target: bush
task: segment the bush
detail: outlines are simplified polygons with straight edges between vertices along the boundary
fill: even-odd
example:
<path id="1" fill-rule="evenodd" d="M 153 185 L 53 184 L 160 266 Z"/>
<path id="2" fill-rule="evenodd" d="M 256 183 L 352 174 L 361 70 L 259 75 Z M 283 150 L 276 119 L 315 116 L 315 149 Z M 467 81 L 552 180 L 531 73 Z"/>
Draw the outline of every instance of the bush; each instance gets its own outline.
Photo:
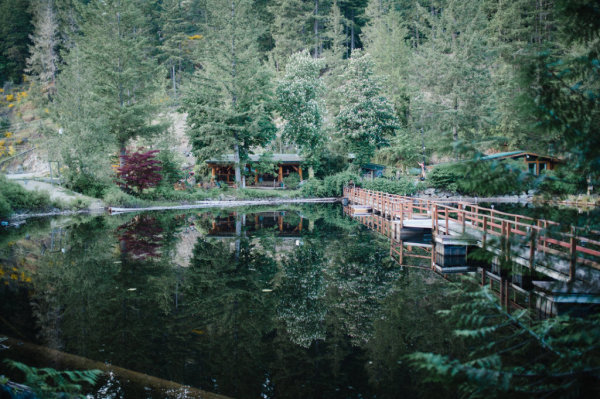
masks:
<path id="1" fill-rule="evenodd" d="M 177 154 L 170 150 L 161 150 L 158 154 L 157 158 L 160 163 L 162 169 L 160 172 L 162 176 L 162 180 L 160 182 L 160 186 L 168 185 L 172 186 L 174 184 L 185 177 L 182 167 L 181 162 L 177 158 Z"/>
<path id="2" fill-rule="evenodd" d="M 527 191 L 531 186 L 532 176 L 522 170 L 520 162 L 514 161 L 490 162 L 465 162 L 439 166 L 435 167 L 428 175 L 428 183 L 435 188 L 455 192 L 466 195 L 481 196 L 492 196 L 513 194 Z"/>
<path id="3" fill-rule="evenodd" d="M 300 183 L 300 179 L 299 174 L 295 173 L 291 173 L 291 174 L 283 179 L 284 184 L 286 188 L 293 189 L 297 189 Z"/>
<path id="4" fill-rule="evenodd" d="M 308 197 L 323 197 L 324 188 L 323 181 L 319 179 L 315 178 L 311 178 L 304 181 L 301 190 L 303 196 Z"/>
<path id="5" fill-rule="evenodd" d="M 128 206 L 133 207 L 137 206 L 142 205 L 140 200 L 124 192 L 120 188 L 113 186 L 106 190 L 103 199 L 106 204 L 110 206 Z"/>
<path id="6" fill-rule="evenodd" d="M 330 176 L 326 177 L 323 182 L 323 191 L 322 196 L 327 197 L 335 197 L 343 195 L 343 187 L 347 185 L 351 181 L 355 183 L 356 185 L 360 185 L 360 177 L 356 174 L 352 172 L 346 171 Z"/>
<path id="7" fill-rule="evenodd" d="M 5 213 L 10 208 L 11 211 L 40 210 L 50 208 L 53 204 L 47 192 L 33 191 L 29 191 L 27 190 L 17 183 L 9 181 L 4 177 L 0 177 L 0 198 L 3 198 L 5 204 L 0 206 Z M 11 212 L 4 216 L 8 216 Z"/>
<path id="8" fill-rule="evenodd" d="M 138 194 L 141 194 L 145 189 L 156 186 L 162 179 L 160 162 L 155 157 L 159 150 L 152 150 L 145 152 L 138 151 L 134 152 L 128 152 L 122 157 L 123 161 L 123 166 L 119 167 L 117 173 L 120 180 L 119 184 L 127 190 L 135 188 Z"/>
<path id="9" fill-rule="evenodd" d="M 105 192 L 110 186 L 107 182 L 94 176 L 83 173 L 71 173 L 67 172 L 65 175 L 67 183 L 64 185 L 68 188 L 76 192 L 81 193 L 94 198 L 102 198 Z"/>
<path id="10" fill-rule="evenodd" d="M 13 210 L 9 203 L 6 199 L 1 193 L 0 196 L 0 218 L 6 218 L 10 216 L 12 214 Z"/>
<path id="11" fill-rule="evenodd" d="M 373 180 L 367 180 L 362 183 L 363 188 L 376 191 L 380 191 L 392 194 L 403 195 L 410 195 L 414 194 L 417 190 L 416 184 L 413 180 L 408 178 L 404 178 L 397 180 L 393 180 L 382 178 L 377 178 Z"/>
<path id="12" fill-rule="evenodd" d="M 462 176 L 456 169 L 455 165 L 440 165 L 435 167 L 432 171 L 427 174 L 427 179 L 431 187 L 438 189 L 454 192 L 458 191 L 458 182 Z"/>
<path id="13" fill-rule="evenodd" d="M 585 178 L 582 174 L 575 171 L 566 166 L 562 166 L 553 171 L 545 171 L 541 176 L 536 186 L 540 193 L 561 196 L 573 195 L 586 192 L 587 186 L 587 182 Z"/>

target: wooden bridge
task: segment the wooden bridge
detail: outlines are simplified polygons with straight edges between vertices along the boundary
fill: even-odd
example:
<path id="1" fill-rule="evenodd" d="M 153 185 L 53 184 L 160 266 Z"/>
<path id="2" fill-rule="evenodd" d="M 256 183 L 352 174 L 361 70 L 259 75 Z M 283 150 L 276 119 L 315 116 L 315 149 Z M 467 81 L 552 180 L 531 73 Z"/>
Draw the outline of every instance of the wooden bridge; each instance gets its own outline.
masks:
<path id="1" fill-rule="evenodd" d="M 382 223 L 377 228 L 392 238 L 399 239 L 406 229 L 431 229 L 432 234 L 439 237 L 450 236 L 468 237 L 476 241 L 479 245 L 504 256 L 510 253 L 511 260 L 521 265 L 540 272 L 560 281 L 571 282 L 578 280 L 600 287 L 600 232 L 573 226 L 565 226 L 553 221 L 536 219 L 521 215 L 507 213 L 465 202 L 422 199 L 390 194 L 353 187 L 345 187 L 344 196 L 350 203 L 350 212 L 354 216 L 378 214 L 390 223 Z"/>

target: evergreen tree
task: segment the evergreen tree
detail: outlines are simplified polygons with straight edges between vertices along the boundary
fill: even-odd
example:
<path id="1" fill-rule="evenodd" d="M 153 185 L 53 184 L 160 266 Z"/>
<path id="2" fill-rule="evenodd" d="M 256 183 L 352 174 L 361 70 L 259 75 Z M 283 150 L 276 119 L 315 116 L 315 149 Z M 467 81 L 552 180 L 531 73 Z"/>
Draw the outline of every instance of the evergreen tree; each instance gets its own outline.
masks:
<path id="1" fill-rule="evenodd" d="M 399 125 L 392 105 L 382 93 L 382 84 L 379 78 L 375 75 L 373 61 L 369 55 L 356 51 L 350 60 L 343 76 L 345 82 L 339 89 L 341 97 L 345 100 L 336 119 L 337 128 L 346 141 L 346 145 L 349 151 L 355 154 L 355 164 L 360 165 L 369 162 L 378 148 L 387 144 L 389 137 L 393 136 Z"/>
<path id="2" fill-rule="evenodd" d="M 421 7 L 422 16 L 430 27 L 427 39 L 417 49 L 413 58 L 413 98 L 410 111 L 415 122 L 427 132 L 436 136 L 435 140 L 439 143 L 439 135 L 450 132 L 453 143 L 458 144 L 459 138 L 469 140 L 482 136 L 490 121 L 491 107 L 492 100 L 489 96 L 491 81 L 490 70 L 492 59 L 485 37 L 486 16 L 480 3 L 451 0 L 441 12 L 432 13 Z"/>
<path id="3" fill-rule="evenodd" d="M 387 78 L 389 84 L 385 86 L 385 94 L 393 103 L 404 126 L 407 122 L 407 114 L 409 105 L 407 81 L 409 77 L 410 50 L 404 39 L 408 36 L 408 31 L 402 22 L 400 13 L 394 9 L 394 1 L 370 0 L 366 13 L 369 21 L 363 30 L 363 40 L 366 50 L 373 58 L 376 73 Z"/>
<path id="4" fill-rule="evenodd" d="M 277 70 L 284 70 L 286 62 L 291 55 L 299 51 L 310 49 L 312 41 L 311 28 L 311 14 L 314 12 L 312 0 L 283 0 L 281 3 L 271 6 L 270 9 L 274 16 L 274 20 L 271 29 L 271 34 L 275 42 L 275 46 L 272 52 L 273 61 Z"/>
<path id="5" fill-rule="evenodd" d="M 285 75 L 279 82 L 277 89 L 277 98 L 281 115 L 286 120 L 283 129 L 283 138 L 297 145 L 306 162 L 310 167 L 312 177 L 312 170 L 317 166 L 322 155 L 325 138 L 322 131 L 323 106 L 320 99 L 324 91 L 320 76 L 320 71 L 323 65 L 322 61 L 311 58 L 308 52 L 304 51 L 291 56 L 287 64 Z"/>
<path id="6" fill-rule="evenodd" d="M 198 41 L 203 39 L 203 36 L 196 31 L 196 27 L 194 19 L 189 15 L 192 13 L 192 3 L 180 0 L 166 0 L 161 3 L 160 18 L 161 25 L 160 34 L 160 45 L 159 47 L 164 58 L 164 63 L 169 72 L 170 78 L 170 85 L 174 99 L 178 96 L 178 87 L 181 83 L 182 75 L 191 70 L 193 48 L 193 44 Z"/>
<path id="7" fill-rule="evenodd" d="M 154 121 L 160 109 L 160 104 L 153 98 L 157 94 L 159 69 L 155 61 L 149 57 L 150 52 L 147 21 L 141 11 L 137 0 L 107 0 L 91 2 L 88 7 L 84 24 L 81 29 L 83 34 L 78 43 L 86 66 L 89 70 L 94 87 L 89 100 L 95 104 L 109 134 L 118 145 L 121 155 L 125 154 L 126 146 L 130 139 L 138 137 L 148 137 L 164 130 L 164 126 Z"/>
<path id="8" fill-rule="evenodd" d="M 10 80 L 16 83 L 21 82 L 23 73 L 26 65 L 26 59 L 28 54 L 29 36 L 33 27 L 31 23 L 31 16 L 29 12 L 29 0 L 0 0 L 0 43 L 0 82 L 4 82 Z"/>
<path id="9" fill-rule="evenodd" d="M 56 137 L 60 146 L 63 160 L 72 169 L 68 172 L 73 181 L 78 180 L 81 174 L 93 182 L 101 181 L 108 182 L 111 171 L 109 154 L 118 149 L 123 156 L 129 141 L 134 138 L 147 137 L 162 131 L 165 127 L 156 121 L 160 103 L 154 99 L 158 88 L 157 82 L 158 66 L 148 55 L 145 18 L 140 12 L 135 0 L 109 0 L 90 3 L 85 12 L 80 36 L 65 60 L 66 65 L 57 82 L 57 94 L 54 109 L 61 135 Z"/>
<path id="10" fill-rule="evenodd" d="M 30 37 L 32 44 L 30 47 L 30 56 L 27 60 L 27 67 L 26 72 L 29 73 L 33 80 L 39 87 L 45 97 L 53 95 L 55 90 L 55 81 L 59 62 L 57 50 L 58 42 L 58 27 L 55 9 L 53 0 L 41 0 L 35 3 L 33 24 L 34 26 L 34 33 Z"/>
<path id="11" fill-rule="evenodd" d="M 274 136 L 276 129 L 271 120 L 272 100 L 271 75 L 259 58 L 257 53 L 258 39 L 261 34 L 249 0 L 212 0 L 209 5 L 207 36 L 201 59 L 202 69 L 197 72 L 184 100 L 183 108 L 188 114 L 189 133 L 193 147 L 200 162 L 227 152 L 233 152 L 235 168 L 235 177 L 238 187 L 242 186 L 242 176 L 241 165 L 245 163 L 252 148 L 267 144 Z"/>

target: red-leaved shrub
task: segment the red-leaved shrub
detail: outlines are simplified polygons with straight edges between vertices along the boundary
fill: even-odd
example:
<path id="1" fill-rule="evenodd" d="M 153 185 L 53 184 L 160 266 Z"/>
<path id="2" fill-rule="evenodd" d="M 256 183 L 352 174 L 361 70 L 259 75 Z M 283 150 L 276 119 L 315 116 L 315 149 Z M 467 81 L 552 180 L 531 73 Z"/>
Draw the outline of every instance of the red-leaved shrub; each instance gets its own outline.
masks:
<path id="1" fill-rule="evenodd" d="M 119 185 L 129 191 L 135 188 L 138 193 L 142 193 L 145 189 L 156 186 L 162 179 L 160 161 L 156 160 L 155 157 L 159 150 L 153 150 L 145 152 L 140 151 L 132 152 L 127 152 L 122 157 L 123 161 L 123 165 L 117 169 L 117 174 L 119 178 Z"/>

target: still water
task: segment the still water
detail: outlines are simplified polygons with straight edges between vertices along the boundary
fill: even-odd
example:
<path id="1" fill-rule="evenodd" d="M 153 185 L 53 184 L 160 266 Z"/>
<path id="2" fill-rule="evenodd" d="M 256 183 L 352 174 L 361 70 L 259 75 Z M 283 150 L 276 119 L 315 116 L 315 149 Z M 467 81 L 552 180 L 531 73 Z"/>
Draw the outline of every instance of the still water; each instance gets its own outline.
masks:
<path id="1" fill-rule="evenodd" d="M 0 335 L 8 337 L 157 378 L 140 378 L 140 374 L 115 373 L 104 377 L 89 393 L 97 398 L 186 397 L 184 390 L 167 390 L 156 381 L 169 381 L 235 398 L 379 398 L 455 396 L 442 385 L 426 383 L 423 374 L 410 367 L 403 357 L 418 350 L 458 356 L 467 350 L 452 335 L 453 326 L 435 312 L 453 305 L 447 281 L 431 271 L 402 267 L 392 259 L 388 240 L 344 215 L 340 205 L 315 205 L 271 209 L 256 208 L 53 219 L 30 222 L 20 229 L 0 234 Z M 34 366 L 66 367 L 59 357 L 20 349 L 16 346 L 9 351 L 0 351 L 0 358 L 9 357 Z M 0 374 L 10 373 L 4 364 Z"/>

